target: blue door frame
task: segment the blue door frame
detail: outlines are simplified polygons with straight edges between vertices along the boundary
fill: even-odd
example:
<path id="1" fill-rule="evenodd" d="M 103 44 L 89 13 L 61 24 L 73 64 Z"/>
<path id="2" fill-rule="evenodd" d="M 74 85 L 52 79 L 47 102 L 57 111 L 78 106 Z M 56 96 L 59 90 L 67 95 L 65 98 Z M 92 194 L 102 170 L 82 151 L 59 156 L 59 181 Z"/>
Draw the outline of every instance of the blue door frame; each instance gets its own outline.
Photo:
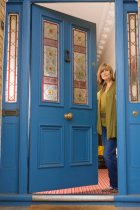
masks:
<path id="1" fill-rule="evenodd" d="M 124 72 L 120 70 L 124 68 L 124 61 L 123 38 L 123 0 L 117 0 L 115 3 L 116 13 L 116 61 L 117 81 L 117 85 L 119 82 L 119 90 L 117 90 L 117 98 L 120 100 L 117 104 L 117 110 L 121 110 L 118 114 L 119 123 L 118 121 L 118 149 L 119 153 L 118 162 L 118 170 L 119 188 L 120 194 L 124 195 L 127 193 L 126 186 L 126 157 L 125 138 L 125 134 L 121 131 L 125 130 L 125 105 L 124 76 Z M 22 88 L 23 86 L 21 95 L 22 95 L 21 117 L 20 121 L 21 127 L 21 140 L 20 138 L 22 151 L 20 155 L 22 160 L 23 159 L 27 161 L 22 163 L 20 166 L 20 173 L 23 186 L 20 186 L 19 191 L 21 193 L 28 193 L 28 178 L 26 175 L 28 171 L 27 157 L 28 157 L 27 151 L 28 143 L 28 116 L 28 109 L 27 98 L 29 98 L 29 82 L 30 62 L 30 58 L 29 54 L 30 50 L 30 39 L 29 41 L 30 33 L 30 21 L 31 1 L 23 1 L 23 30 L 22 34 L 23 34 L 22 46 L 27 46 L 22 49 L 23 50 L 22 54 L 24 58 L 22 61 L 22 67 L 21 71 L 26 69 L 24 76 L 25 80 L 21 83 Z M 91 2 L 107 2 L 105 1 L 97 1 L 91 0 Z M 35 0 L 31 2 L 47 2 L 45 1 L 37 1 Z M 58 0 L 52 0 L 51 2 L 61 2 Z M 84 2 L 84 0 L 80 1 L 72 1 L 75 2 Z M 111 0 L 110 0 L 109 2 L 115 2 Z M 70 2 L 68 1 L 62 1 L 65 2 Z M 26 113 L 26 115 L 23 114 Z"/>
<path id="2" fill-rule="evenodd" d="M 28 107 L 29 101 L 29 89 L 30 67 L 30 38 L 31 30 L 30 26 L 31 18 L 31 9 L 32 3 L 47 2 L 71 2 L 70 0 L 52 0 L 48 1 L 44 0 L 33 0 L 31 1 L 25 0 L 21 3 L 22 7 L 22 47 L 21 52 L 22 56 L 21 63 L 21 78 L 25 78 L 21 80 L 20 109 L 20 135 L 19 140 L 20 138 L 19 151 L 20 151 L 19 156 L 19 184 L 17 192 L 17 195 L 21 195 L 28 194 L 28 145 L 29 123 L 29 111 Z M 117 112 L 118 126 L 117 124 L 118 136 L 118 154 L 119 152 L 118 161 L 118 172 L 119 190 L 119 194 L 115 200 L 119 202 L 136 202 L 140 203 L 140 199 L 139 196 L 132 196 L 127 197 L 127 177 L 126 170 L 127 167 L 126 162 L 126 151 L 125 132 L 126 128 L 125 117 L 125 88 L 124 84 L 125 76 L 123 69 L 124 69 L 124 41 L 123 32 L 124 28 L 123 15 L 123 8 L 125 2 L 137 2 L 134 0 L 123 0 L 125 1 L 119 0 L 107 0 L 109 1 L 103 0 L 88 0 L 88 2 L 115 2 L 116 31 L 116 55 L 117 89 L 117 110 L 120 110 Z M 84 0 L 73 0 L 72 2 L 87 2 Z M 11 0 L 7 4 L 17 3 L 17 1 Z M 11 199 L 14 200 L 18 200 L 18 196 Z M 0 200 L 4 200 L 3 196 L 0 196 Z M 30 202 L 29 196 L 28 198 Z"/>

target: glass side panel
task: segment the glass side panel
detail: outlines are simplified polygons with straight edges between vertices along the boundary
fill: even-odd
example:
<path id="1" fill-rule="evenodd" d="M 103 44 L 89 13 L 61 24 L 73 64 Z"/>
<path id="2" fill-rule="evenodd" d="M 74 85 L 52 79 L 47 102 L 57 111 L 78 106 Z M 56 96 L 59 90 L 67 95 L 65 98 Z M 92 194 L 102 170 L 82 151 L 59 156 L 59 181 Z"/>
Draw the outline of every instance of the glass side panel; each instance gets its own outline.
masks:
<path id="1" fill-rule="evenodd" d="M 2 81 L 3 77 L 2 79 L 3 67 L 3 62 L 4 58 L 3 54 L 4 50 L 4 32 L 5 16 L 5 12 L 6 2 L 3 0 L 1 0 L 0 3 L 0 21 L 1 25 L 0 30 L 0 138 L 1 139 L 1 133 L 2 125 L 1 127 L 2 123 L 2 96 L 3 80 Z M 0 145 L 1 144 L 1 140 L 0 139 Z"/>
<path id="2" fill-rule="evenodd" d="M 128 23 L 127 21 L 128 29 L 128 54 L 129 78 L 129 101 L 132 102 L 138 102 L 140 101 L 139 76 L 140 76 L 139 71 L 138 58 L 139 60 L 138 53 L 138 15 L 135 13 L 129 13 L 127 16 Z"/>
<path id="3" fill-rule="evenodd" d="M 5 94 L 6 102 L 10 103 L 14 103 L 17 102 L 17 69 L 18 51 L 18 20 L 19 18 L 17 14 L 9 14 L 8 17 L 8 39 L 7 56 L 7 66 L 6 89 Z"/>
<path id="4" fill-rule="evenodd" d="M 59 26 L 57 23 L 44 20 L 43 23 L 43 59 L 42 86 L 42 101 L 45 102 L 59 102 L 59 59 L 58 61 L 59 55 Z"/>
<path id="5" fill-rule="evenodd" d="M 74 28 L 73 29 L 73 102 L 74 104 L 83 105 L 87 105 L 88 103 L 88 74 L 87 55 L 87 32 Z"/>

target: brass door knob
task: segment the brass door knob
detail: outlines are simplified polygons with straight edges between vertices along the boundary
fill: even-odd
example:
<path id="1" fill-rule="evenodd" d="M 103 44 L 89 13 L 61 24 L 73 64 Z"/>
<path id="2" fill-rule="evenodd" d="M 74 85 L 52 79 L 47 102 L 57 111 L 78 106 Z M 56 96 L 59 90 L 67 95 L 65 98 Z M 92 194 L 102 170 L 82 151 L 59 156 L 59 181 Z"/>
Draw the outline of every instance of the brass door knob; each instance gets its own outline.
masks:
<path id="1" fill-rule="evenodd" d="M 65 115 L 64 113 L 64 118 L 67 120 L 71 120 L 73 118 L 73 114 L 71 113 L 66 113 Z"/>
<path id="2" fill-rule="evenodd" d="M 138 115 L 138 111 L 135 110 L 131 113 L 135 116 L 137 116 Z"/>

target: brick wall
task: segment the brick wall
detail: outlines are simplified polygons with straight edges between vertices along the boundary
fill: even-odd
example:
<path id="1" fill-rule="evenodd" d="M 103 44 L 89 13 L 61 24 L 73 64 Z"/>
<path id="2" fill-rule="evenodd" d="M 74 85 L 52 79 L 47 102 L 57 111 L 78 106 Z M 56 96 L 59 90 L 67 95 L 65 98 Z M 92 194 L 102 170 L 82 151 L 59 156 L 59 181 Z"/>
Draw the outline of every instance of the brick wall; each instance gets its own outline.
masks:
<path id="1" fill-rule="evenodd" d="M 3 58 L 3 53 L 4 37 L 4 26 L 5 10 L 5 0 L 0 0 L 0 120 L 1 118 L 1 112 L 2 108 L 1 106 L 2 102 L 1 104 L 2 100 L 2 74 Z M 1 123 L 1 119 L 0 121 Z"/>

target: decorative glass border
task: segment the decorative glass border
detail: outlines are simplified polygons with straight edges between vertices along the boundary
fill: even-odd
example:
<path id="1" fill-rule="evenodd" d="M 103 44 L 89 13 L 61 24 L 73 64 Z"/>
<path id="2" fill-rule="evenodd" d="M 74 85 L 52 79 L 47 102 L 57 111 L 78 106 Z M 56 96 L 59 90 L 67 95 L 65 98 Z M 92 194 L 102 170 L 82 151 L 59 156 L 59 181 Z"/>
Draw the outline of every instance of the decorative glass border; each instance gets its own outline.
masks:
<path id="1" fill-rule="evenodd" d="M 87 32 L 83 30 L 74 27 L 72 28 L 73 44 L 73 71 L 72 69 L 73 75 L 73 104 L 78 105 L 87 105 L 88 103 L 88 71 L 87 52 Z"/>
<path id="2" fill-rule="evenodd" d="M 9 14 L 8 17 L 8 38 L 7 55 L 7 64 L 6 81 L 5 99 L 5 101 L 9 103 L 13 103 L 17 102 L 17 72 L 18 54 L 18 34 L 19 26 L 18 28 L 19 20 L 19 15 L 17 14 Z"/>
<path id="3" fill-rule="evenodd" d="M 138 102 L 140 101 L 139 84 L 139 65 L 138 61 L 139 57 L 138 50 L 138 15 L 135 13 L 128 13 L 127 16 L 127 20 L 128 38 L 128 55 L 129 73 L 129 101 L 132 102 Z"/>
<path id="4" fill-rule="evenodd" d="M 58 102 L 60 101 L 59 96 L 59 24 L 52 21 L 44 20 L 43 21 L 43 59 L 42 78 L 42 102 Z"/>

